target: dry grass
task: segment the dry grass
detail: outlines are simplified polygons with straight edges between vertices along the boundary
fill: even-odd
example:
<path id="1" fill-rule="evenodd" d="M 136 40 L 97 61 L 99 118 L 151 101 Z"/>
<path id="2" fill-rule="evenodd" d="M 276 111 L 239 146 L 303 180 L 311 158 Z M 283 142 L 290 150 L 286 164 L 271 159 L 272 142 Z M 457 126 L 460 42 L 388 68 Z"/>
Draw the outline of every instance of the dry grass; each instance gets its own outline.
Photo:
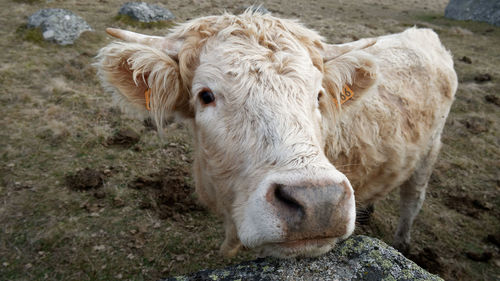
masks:
<path id="1" fill-rule="evenodd" d="M 103 33 L 104 27 L 117 26 L 151 34 L 164 34 L 166 30 L 153 26 L 130 26 L 127 22 L 115 20 L 121 1 L 111 0 L 99 2 L 63 1 L 0 1 L 0 105 L 2 113 L 0 143 L 0 274 L 3 280 L 102 280 L 117 279 L 150 280 L 209 267 L 218 267 L 253 257 L 250 252 L 232 260 L 223 260 L 216 251 L 222 239 L 221 222 L 205 211 L 198 209 L 164 217 L 156 199 L 158 194 L 147 188 L 135 189 L 128 187 L 135 179 L 170 169 L 183 171 L 189 170 L 192 150 L 189 135 L 183 127 L 175 124 L 168 125 L 163 141 L 141 121 L 124 116 L 111 102 L 110 97 L 103 93 L 90 65 L 98 49 L 112 40 Z M 499 248 L 485 241 L 486 236 L 498 234 L 500 227 L 498 206 L 500 177 L 499 126 L 500 118 L 498 105 L 484 101 L 487 94 L 499 96 L 500 60 L 496 46 L 500 45 L 500 29 L 485 24 L 449 21 L 440 16 L 447 1 L 378 1 L 364 0 L 355 2 L 318 0 L 312 3 L 289 1 L 286 6 L 277 1 L 265 1 L 264 6 L 279 16 L 297 18 L 319 31 L 333 43 L 399 31 L 414 25 L 434 28 L 454 55 L 460 82 L 458 95 L 444 133 L 442 153 L 433 175 L 426 202 L 413 230 L 414 258 L 423 260 L 424 266 L 450 280 L 493 280 L 499 277 Z M 85 18 L 96 31 L 86 33 L 72 46 L 62 47 L 41 41 L 38 32 L 25 29 L 26 17 L 42 7 L 68 8 Z M 171 9 L 181 22 L 189 18 L 228 11 L 239 12 L 246 2 L 197 0 L 193 1 L 168 1 L 167 7 Z M 397 222 L 397 194 L 394 193 L 376 208 L 372 222 L 359 230 L 390 242 Z M 104 176 L 103 187 L 86 191 L 75 191 L 66 185 L 65 177 L 87 167 L 102 172 Z M 125 127 L 140 133 L 140 141 L 129 146 L 109 144 L 108 139 Z M 466 256 L 467 252 L 479 253 L 492 252 L 493 258 L 486 262 L 473 261 Z M 494 78 L 492 82 L 476 83 L 473 78 L 479 73 L 488 73 Z M 472 65 L 459 61 L 464 55 L 472 59 Z M 424 247 L 438 255 L 434 259 Z M 192 186 L 189 176 L 184 183 Z"/>

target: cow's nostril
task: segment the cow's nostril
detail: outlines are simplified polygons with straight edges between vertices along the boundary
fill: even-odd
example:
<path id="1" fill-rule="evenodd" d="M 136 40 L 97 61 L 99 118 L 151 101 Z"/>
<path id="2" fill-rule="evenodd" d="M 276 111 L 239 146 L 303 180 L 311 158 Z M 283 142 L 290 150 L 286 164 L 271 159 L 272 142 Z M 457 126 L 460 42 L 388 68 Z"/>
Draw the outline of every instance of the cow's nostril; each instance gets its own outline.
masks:
<path id="1" fill-rule="evenodd" d="M 303 206 L 294 198 L 292 193 L 288 190 L 286 186 L 281 185 L 277 185 L 275 189 L 274 194 L 275 199 L 293 212 L 298 212 L 302 213 L 303 211 Z"/>

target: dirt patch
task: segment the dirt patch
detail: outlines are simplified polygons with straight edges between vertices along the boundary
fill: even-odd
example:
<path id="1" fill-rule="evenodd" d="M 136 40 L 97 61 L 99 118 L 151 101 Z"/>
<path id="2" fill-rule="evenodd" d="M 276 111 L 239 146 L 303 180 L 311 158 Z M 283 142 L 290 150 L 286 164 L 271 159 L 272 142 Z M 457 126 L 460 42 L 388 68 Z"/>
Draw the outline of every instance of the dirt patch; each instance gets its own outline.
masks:
<path id="1" fill-rule="evenodd" d="M 137 132 L 129 128 L 125 128 L 115 132 L 114 135 L 107 139 L 106 144 L 109 145 L 113 145 L 125 147 L 130 147 L 136 144 L 140 141 L 141 137 Z"/>
<path id="2" fill-rule="evenodd" d="M 497 234 L 489 234 L 486 238 L 486 242 L 488 242 L 494 245 L 500 249 L 500 233 L 495 233 Z"/>
<path id="3" fill-rule="evenodd" d="M 432 248 L 426 247 L 420 252 L 414 255 L 411 255 L 409 258 L 423 268 L 432 273 L 440 275 L 442 274 L 444 270 L 442 262 L 441 262 L 438 254 Z"/>
<path id="4" fill-rule="evenodd" d="M 488 262 L 493 256 L 494 255 L 490 252 L 474 253 L 476 252 L 466 252 L 465 254 L 467 258 L 468 258 L 474 261 L 481 262 Z"/>
<path id="5" fill-rule="evenodd" d="M 472 198 L 468 196 L 464 196 L 448 195 L 444 202 L 446 206 L 462 214 L 476 218 L 478 218 L 482 212 L 486 212 L 491 210 L 492 208 L 491 204 L 487 202 L 484 202 L 480 200 Z"/>
<path id="6" fill-rule="evenodd" d="M 492 103 L 498 106 L 500 106 L 500 97 L 493 95 L 486 95 L 485 98 L 486 101 L 490 103 Z"/>
<path id="7" fill-rule="evenodd" d="M 154 173 L 144 177 L 139 177 L 130 183 L 128 187 L 149 192 L 150 196 L 145 196 L 144 200 L 140 203 L 139 207 L 143 209 L 155 209 L 159 214 L 160 218 L 164 219 L 169 218 L 179 219 L 179 215 L 193 211 L 197 211 L 204 210 L 197 203 L 194 194 L 194 189 L 188 181 L 189 177 L 189 169 L 185 168 L 180 168 L 176 169 L 168 168 L 158 173 Z"/>
<path id="8" fill-rule="evenodd" d="M 92 203 L 86 202 L 81 205 L 81 208 L 85 210 L 89 213 L 94 214 L 99 212 L 100 211 L 101 211 L 104 206 L 103 204 L 99 203 Z"/>
<path id="9" fill-rule="evenodd" d="M 472 60 L 468 57 L 467 56 L 463 56 L 458 60 L 467 64 L 472 64 Z"/>
<path id="10" fill-rule="evenodd" d="M 102 190 L 98 190 L 94 192 L 93 195 L 96 199 L 102 199 L 106 197 L 106 193 Z"/>
<path id="11" fill-rule="evenodd" d="M 87 167 L 82 170 L 77 171 L 73 174 L 67 175 L 65 179 L 67 186 L 71 189 L 81 191 L 96 189 L 102 187 L 104 181 L 105 175 L 102 171 L 95 170 Z"/>
<path id="12" fill-rule="evenodd" d="M 486 132 L 488 132 L 492 122 L 490 120 L 480 117 L 475 116 L 464 119 L 460 121 L 467 129 L 467 130 L 473 134 L 478 134 Z"/>
<path id="13" fill-rule="evenodd" d="M 479 74 L 474 77 L 474 79 L 475 81 L 480 83 L 490 81 L 492 80 L 492 76 L 490 74 L 486 73 L 484 74 Z"/>

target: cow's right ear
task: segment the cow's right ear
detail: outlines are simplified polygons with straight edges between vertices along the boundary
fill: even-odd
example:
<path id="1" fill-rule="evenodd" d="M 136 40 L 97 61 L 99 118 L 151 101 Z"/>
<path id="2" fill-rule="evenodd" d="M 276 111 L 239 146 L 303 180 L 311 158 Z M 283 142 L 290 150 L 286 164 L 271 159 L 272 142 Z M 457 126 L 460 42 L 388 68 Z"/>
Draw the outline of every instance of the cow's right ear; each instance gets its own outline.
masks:
<path id="1" fill-rule="evenodd" d="M 149 111 L 156 122 L 160 127 L 166 117 L 173 114 L 189 117 L 193 114 L 189 101 L 189 93 L 183 85 L 177 62 L 172 54 L 172 50 L 166 50 L 167 44 L 157 44 L 151 38 L 159 40 L 159 37 L 152 37 L 145 40 L 132 40 L 123 36 L 119 38 L 135 42 L 113 42 L 99 51 L 96 64 L 99 76 L 105 88 L 115 94 L 124 104 L 129 105 L 143 112 Z M 125 31 L 121 31 L 126 35 L 146 36 Z M 118 37 L 108 30 L 111 35 Z"/>

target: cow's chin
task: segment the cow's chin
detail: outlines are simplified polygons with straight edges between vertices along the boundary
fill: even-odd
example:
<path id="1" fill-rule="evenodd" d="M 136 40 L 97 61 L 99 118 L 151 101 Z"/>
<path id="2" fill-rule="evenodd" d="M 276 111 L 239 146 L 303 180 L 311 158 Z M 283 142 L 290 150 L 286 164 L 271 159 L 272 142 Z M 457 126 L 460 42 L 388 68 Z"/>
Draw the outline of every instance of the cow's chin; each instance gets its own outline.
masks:
<path id="1" fill-rule="evenodd" d="M 271 256 L 279 258 L 307 257 L 316 257 L 324 254 L 331 250 L 335 246 L 337 242 L 338 238 L 329 238 L 322 238 L 306 239 L 274 243 L 270 243 L 264 244 L 260 246 L 255 249 L 261 256 Z"/>

